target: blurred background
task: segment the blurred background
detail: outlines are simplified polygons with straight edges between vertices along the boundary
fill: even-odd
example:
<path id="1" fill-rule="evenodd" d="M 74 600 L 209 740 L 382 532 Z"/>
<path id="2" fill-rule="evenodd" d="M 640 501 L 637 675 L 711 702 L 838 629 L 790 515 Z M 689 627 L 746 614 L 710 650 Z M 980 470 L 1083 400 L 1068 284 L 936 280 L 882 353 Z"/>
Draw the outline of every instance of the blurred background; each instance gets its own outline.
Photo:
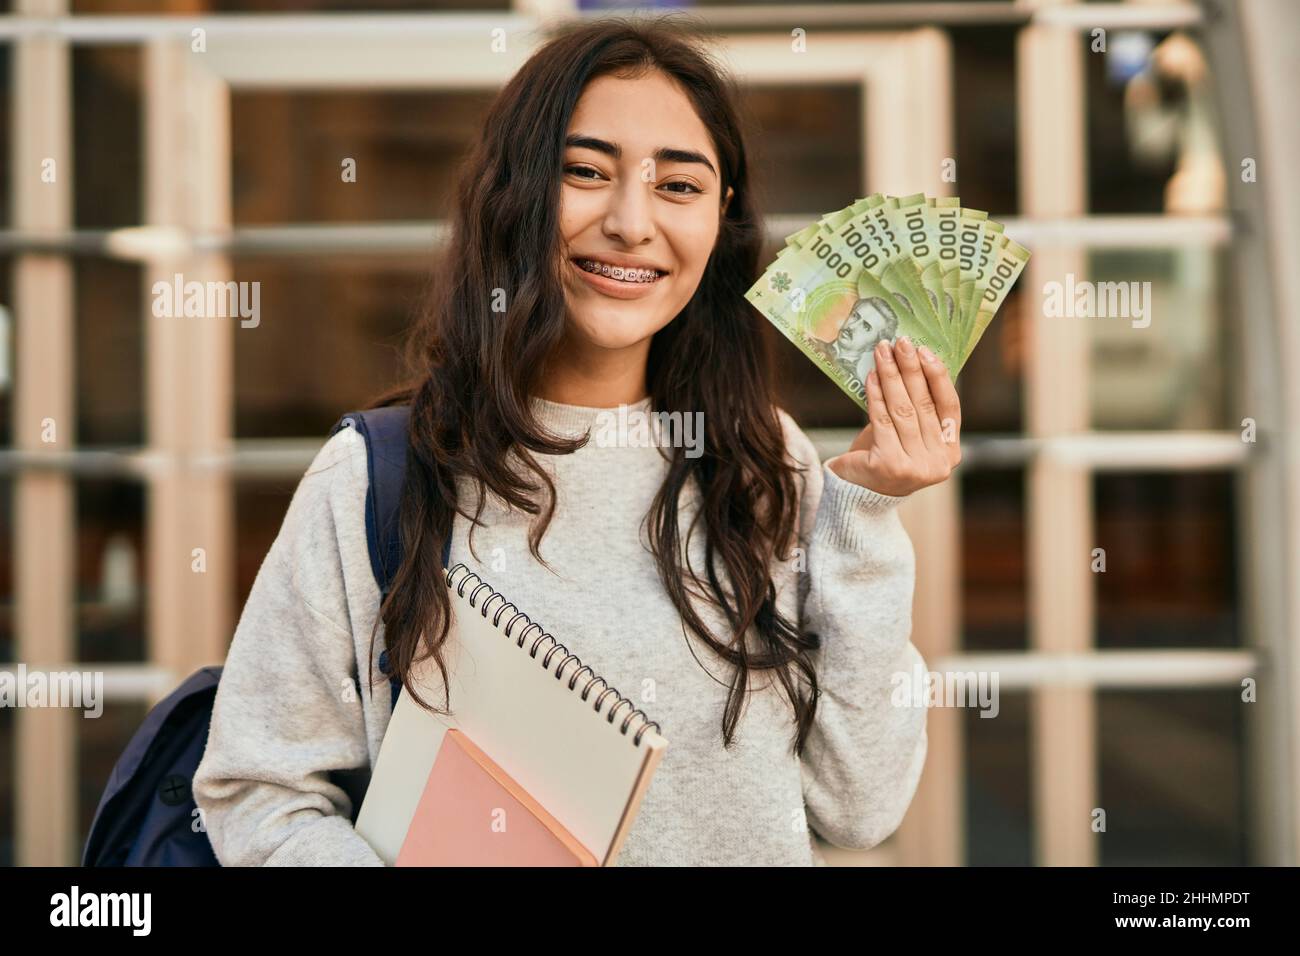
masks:
<path id="1" fill-rule="evenodd" d="M 914 638 L 932 670 L 999 673 L 1000 714 L 933 708 L 926 775 L 902 828 L 869 853 L 826 850 L 832 863 L 949 865 L 1296 864 L 1300 857 L 1300 287 L 1300 192 L 1294 174 L 1300 6 L 1286 0 L 1125 3 L 1018 2 L 714 3 L 684 8 L 708 31 L 743 87 L 772 259 L 789 232 L 872 191 L 956 196 L 996 218 L 1034 257 L 962 374 L 964 462 L 954 479 L 910 498 L 903 513 L 919 558 Z M 334 421 L 390 384 L 448 208 L 456 167 L 492 97 L 557 20 L 656 9 L 566 0 L 7 0 L 0 8 L 0 380 L 0 667 L 102 669 L 109 699 L 99 720 L 69 710 L 0 708 L 0 865 L 74 864 L 114 761 L 151 706 L 198 666 L 221 662 L 244 600 L 301 475 Z M 843 450 L 861 422 L 858 409 L 776 334 L 782 401 L 828 456 Z M 153 317 L 150 288 L 174 275 L 261 282 L 261 322 Z M 1044 316 L 1044 287 L 1065 280 L 1151 283 L 1153 320 Z M 489 54 L 492 30 L 504 30 L 506 49 Z M 193 548 L 204 548 L 206 571 L 191 571 Z"/>

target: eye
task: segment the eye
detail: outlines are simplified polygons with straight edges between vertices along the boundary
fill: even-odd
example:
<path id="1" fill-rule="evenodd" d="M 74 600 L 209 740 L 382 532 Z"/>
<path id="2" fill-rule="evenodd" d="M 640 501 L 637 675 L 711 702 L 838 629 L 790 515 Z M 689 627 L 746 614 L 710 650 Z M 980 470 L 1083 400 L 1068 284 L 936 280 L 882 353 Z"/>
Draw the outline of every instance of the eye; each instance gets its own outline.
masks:
<path id="1" fill-rule="evenodd" d="M 589 172 L 595 174 L 595 177 L 591 177 L 579 176 L 579 178 L 585 178 L 594 181 L 594 178 L 601 175 L 599 171 L 594 168 L 589 166 L 571 165 L 564 167 L 564 172 L 571 172 L 576 175 L 583 172 Z"/>
<path id="2" fill-rule="evenodd" d="M 686 187 L 686 191 L 670 190 L 679 194 L 686 194 L 690 192 L 701 194 L 703 191 L 690 182 L 684 181 L 676 181 L 674 182 L 666 183 L 664 187 L 675 186 L 682 186 Z"/>

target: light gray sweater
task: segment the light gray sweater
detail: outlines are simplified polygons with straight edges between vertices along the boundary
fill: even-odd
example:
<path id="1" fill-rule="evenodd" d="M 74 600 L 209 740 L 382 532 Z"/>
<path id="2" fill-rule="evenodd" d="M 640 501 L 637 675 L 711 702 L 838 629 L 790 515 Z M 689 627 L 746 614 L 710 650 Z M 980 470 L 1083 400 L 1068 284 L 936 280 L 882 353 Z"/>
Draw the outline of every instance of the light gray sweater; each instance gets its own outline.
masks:
<path id="1" fill-rule="evenodd" d="M 642 524 L 667 466 L 657 447 L 596 440 L 569 456 L 537 456 L 555 477 L 558 505 L 540 549 L 554 573 L 537 564 L 526 548 L 530 516 L 509 510 L 490 493 L 470 551 L 465 518 L 456 516 L 451 555 L 496 587 L 658 722 L 669 745 L 619 856 L 618 865 L 820 865 L 811 830 L 837 846 L 868 849 L 895 831 L 916 789 L 927 749 L 924 707 L 892 705 L 893 677 L 924 666 L 910 638 L 915 556 L 892 499 L 841 479 L 819 461 L 808 436 L 781 410 L 789 454 L 807 468 L 801 484 L 800 554 L 771 568 L 781 612 L 822 637 L 816 660 L 822 695 L 802 759 L 792 755 L 793 713 L 768 672 L 755 675 L 732 747 L 724 750 L 721 730 L 729 667 L 688 631 L 663 588 Z M 363 507 L 367 486 L 365 441 L 346 428 L 328 440 L 301 481 L 240 617 L 217 694 L 205 753 L 194 780 L 194 794 L 214 850 L 223 865 L 383 865 L 350 823 L 353 800 L 326 772 L 373 767 L 391 713 L 389 687 L 377 668 L 384 628 L 375 644 L 377 686 L 357 695 L 354 678 L 365 684 L 379 593 L 369 565 Z M 542 421 L 553 433 L 579 435 L 600 422 L 601 410 L 532 399 Z M 725 620 L 712 605 L 696 600 L 697 610 L 719 638 L 726 638 Z M 699 494 L 691 483 L 681 499 L 683 538 Z M 702 525 L 688 544 L 693 567 L 704 568 Z M 472 510 L 473 492 L 466 484 L 461 497 Z M 649 410 L 648 397 L 628 412 Z"/>

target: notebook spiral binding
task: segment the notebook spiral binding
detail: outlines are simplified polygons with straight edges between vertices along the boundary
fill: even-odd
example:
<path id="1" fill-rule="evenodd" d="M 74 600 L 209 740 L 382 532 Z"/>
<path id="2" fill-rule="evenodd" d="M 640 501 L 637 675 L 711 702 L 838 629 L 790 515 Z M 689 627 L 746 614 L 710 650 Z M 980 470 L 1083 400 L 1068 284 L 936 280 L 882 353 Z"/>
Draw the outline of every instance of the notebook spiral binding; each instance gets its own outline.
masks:
<path id="1" fill-rule="evenodd" d="M 489 606 L 493 599 L 499 599 L 501 603 L 492 616 L 492 625 L 513 639 L 512 629 L 520 621 L 527 622 L 515 642 L 522 649 L 530 631 L 536 629 L 539 633 L 529 648 L 529 656 L 535 658 L 543 641 L 549 640 L 552 645 L 541 660 L 542 669 L 549 669 L 552 658 L 558 654 L 563 654 L 553 673 L 556 679 L 561 681 L 565 666 L 572 662 L 577 665 L 568 682 L 568 689 L 574 690 L 580 677 L 587 671 L 591 675 L 582 687 L 581 698 L 585 703 L 595 683 L 606 685 L 594 701 L 593 709 L 599 713 L 607 697 L 612 695 L 615 702 L 606 715 L 607 721 L 612 725 L 618 710 L 626 704 L 628 708 L 632 708 L 633 701 L 623 696 L 588 665 L 583 665 L 579 657 L 572 653 L 539 625 L 463 563 L 459 563 L 446 572 L 447 585 L 455 588 L 459 596 L 466 597 L 465 590 L 472 580 L 477 582 L 468 595 L 469 605 L 479 610 L 484 618 L 488 617 Z M 660 725 L 652 720 L 640 709 L 631 709 L 624 718 L 620 727 L 621 734 L 626 735 L 634 719 L 639 715 L 642 722 L 633 737 L 633 744 L 639 746 L 643 734 L 651 727 L 660 732 Z M 503 628 L 500 623 L 503 615 L 509 607 L 515 611 Z M 480 605 L 476 603 L 480 593 L 487 592 Z"/>

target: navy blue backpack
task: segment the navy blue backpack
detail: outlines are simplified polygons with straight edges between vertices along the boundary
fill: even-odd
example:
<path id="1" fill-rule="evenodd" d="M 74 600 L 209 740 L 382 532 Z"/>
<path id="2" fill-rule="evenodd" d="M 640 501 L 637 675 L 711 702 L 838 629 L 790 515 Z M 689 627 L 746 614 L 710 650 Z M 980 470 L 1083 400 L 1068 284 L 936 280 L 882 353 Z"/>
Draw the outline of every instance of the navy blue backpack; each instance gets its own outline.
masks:
<path id="1" fill-rule="evenodd" d="M 190 785 L 204 752 L 221 666 L 201 667 L 151 711 L 116 763 L 95 814 L 83 855 L 82 866 L 219 866 L 205 832 L 197 826 L 198 816 Z M 344 427 L 355 427 L 366 441 L 369 478 L 365 516 L 370 563 L 382 595 L 386 595 L 403 553 L 396 519 L 404 480 L 409 406 L 393 406 L 344 415 L 331 431 L 331 436 Z M 354 823 L 369 777 L 368 767 L 331 776 L 352 798 Z M 401 689 L 400 682 L 390 675 L 391 698 L 395 705 Z M 443 549 L 444 568 L 450 560 L 450 540 Z M 381 670 L 388 672 L 387 651 L 379 659 Z"/>

